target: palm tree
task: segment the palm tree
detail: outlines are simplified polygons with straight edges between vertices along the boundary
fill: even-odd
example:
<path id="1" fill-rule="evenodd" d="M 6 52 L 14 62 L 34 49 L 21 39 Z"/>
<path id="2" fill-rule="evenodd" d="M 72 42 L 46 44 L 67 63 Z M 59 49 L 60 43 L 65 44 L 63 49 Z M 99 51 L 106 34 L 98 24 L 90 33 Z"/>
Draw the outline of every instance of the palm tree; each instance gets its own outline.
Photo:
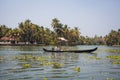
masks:
<path id="1" fill-rule="evenodd" d="M 70 29 L 69 32 L 69 41 L 71 42 L 68 42 L 72 45 L 74 45 L 78 43 L 80 38 L 80 33 L 77 27 L 73 28 L 75 29 Z"/>
<path id="2" fill-rule="evenodd" d="M 51 26 L 52 26 L 54 30 L 60 38 L 60 36 L 63 36 L 63 26 L 62 28 L 63 24 L 61 24 L 59 20 L 57 18 L 53 18 L 55 19 L 52 19 L 52 23 Z"/>
<path id="3" fill-rule="evenodd" d="M 70 31 L 69 33 L 70 29 L 68 26 L 69 25 L 64 25 L 63 30 L 63 36 L 64 38 L 69 39 L 70 36 L 69 35 Z"/>
<path id="4" fill-rule="evenodd" d="M 52 24 L 50 25 L 54 28 L 52 29 L 58 28 L 59 20 L 57 18 L 53 18 L 55 19 L 52 19 Z"/>
<path id="5" fill-rule="evenodd" d="M 9 31 L 10 30 L 12 29 L 10 28 L 9 28 L 5 25 L 0 25 L 0 38 L 6 36 L 6 35 Z"/>

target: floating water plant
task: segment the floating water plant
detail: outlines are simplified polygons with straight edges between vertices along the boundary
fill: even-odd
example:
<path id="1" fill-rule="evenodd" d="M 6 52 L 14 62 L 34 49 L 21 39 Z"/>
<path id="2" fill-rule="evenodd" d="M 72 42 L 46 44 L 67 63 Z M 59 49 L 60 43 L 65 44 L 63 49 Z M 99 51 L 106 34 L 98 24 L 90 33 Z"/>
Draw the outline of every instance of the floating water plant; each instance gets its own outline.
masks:
<path id="1" fill-rule="evenodd" d="M 44 58 L 40 56 L 38 57 L 37 58 L 38 61 L 42 61 L 43 59 Z"/>
<path id="2" fill-rule="evenodd" d="M 3 61 L 4 59 L 4 57 L 2 56 L 0 56 L 0 61 Z"/>
<path id="3" fill-rule="evenodd" d="M 107 52 L 116 53 L 120 53 L 120 50 L 118 49 L 109 49 L 111 50 L 106 50 Z"/>
<path id="4" fill-rule="evenodd" d="M 107 58 L 116 60 L 120 60 L 120 56 L 116 55 L 110 55 L 112 56 L 107 56 Z"/>
<path id="5" fill-rule="evenodd" d="M 44 76 L 43 80 L 47 80 L 46 76 L 45 78 Z"/>
<path id="6" fill-rule="evenodd" d="M 52 62 L 46 62 L 45 65 L 48 66 L 52 64 Z"/>
<path id="7" fill-rule="evenodd" d="M 107 78 L 104 80 L 115 80 L 115 78 Z"/>
<path id="8" fill-rule="evenodd" d="M 36 58 L 32 55 L 25 55 L 26 57 L 26 59 L 29 59 L 32 60 Z"/>
<path id="9" fill-rule="evenodd" d="M 90 60 L 95 60 L 93 59 L 97 60 L 101 60 L 102 59 L 97 57 L 93 56 L 95 57 L 90 57 Z"/>
<path id="10" fill-rule="evenodd" d="M 31 64 L 23 64 L 23 66 L 22 64 L 23 68 L 28 68 L 32 67 Z"/>
<path id="11" fill-rule="evenodd" d="M 61 63 L 53 62 L 53 68 L 62 68 L 63 65 Z"/>
<path id="12" fill-rule="evenodd" d="M 74 71 L 80 72 L 80 67 L 76 67 L 75 66 Z"/>
<path id="13" fill-rule="evenodd" d="M 112 64 L 120 64 L 120 62 L 112 62 Z"/>

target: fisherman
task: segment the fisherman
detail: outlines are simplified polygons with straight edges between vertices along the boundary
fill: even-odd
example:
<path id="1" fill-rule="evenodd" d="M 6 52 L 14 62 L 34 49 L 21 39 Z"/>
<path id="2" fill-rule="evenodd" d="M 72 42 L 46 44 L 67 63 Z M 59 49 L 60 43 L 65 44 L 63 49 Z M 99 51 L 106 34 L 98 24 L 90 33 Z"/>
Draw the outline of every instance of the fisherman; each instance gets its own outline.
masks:
<path id="1" fill-rule="evenodd" d="M 55 49 L 56 51 L 60 51 L 61 50 L 60 46 L 56 46 Z"/>

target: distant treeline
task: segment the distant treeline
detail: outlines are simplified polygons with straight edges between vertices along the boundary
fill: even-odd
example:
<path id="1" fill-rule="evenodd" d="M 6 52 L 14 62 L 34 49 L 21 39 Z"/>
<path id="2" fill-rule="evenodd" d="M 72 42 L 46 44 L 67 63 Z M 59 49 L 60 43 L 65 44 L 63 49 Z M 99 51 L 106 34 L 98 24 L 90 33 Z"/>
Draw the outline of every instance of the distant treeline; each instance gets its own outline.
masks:
<path id="1" fill-rule="evenodd" d="M 51 45 L 55 45 L 59 44 L 64 45 L 106 45 L 104 44 L 111 45 L 120 45 L 120 29 L 117 30 L 119 31 L 111 30 L 111 32 L 109 34 L 103 37 L 101 36 L 97 36 L 97 35 L 92 38 L 87 36 L 84 36 L 80 35 L 80 30 L 76 27 L 72 28 L 71 29 L 68 25 L 60 23 L 60 22 L 57 18 L 53 18 L 55 19 L 52 19 L 51 25 L 53 29 L 51 31 L 49 28 L 37 25 L 37 24 L 32 23 L 29 19 L 24 21 L 24 22 L 19 23 L 17 28 L 13 29 L 8 27 L 5 25 L 0 25 L 0 41 L 7 41 L 2 37 L 6 37 L 14 39 L 10 41 L 13 41 L 15 45 L 16 44 L 19 42 L 23 42 L 27 44 L 38 44 Z M 62 41 L 57 38 L 59 37 L 63 37 L 69 41 L 66 42 Z"/>

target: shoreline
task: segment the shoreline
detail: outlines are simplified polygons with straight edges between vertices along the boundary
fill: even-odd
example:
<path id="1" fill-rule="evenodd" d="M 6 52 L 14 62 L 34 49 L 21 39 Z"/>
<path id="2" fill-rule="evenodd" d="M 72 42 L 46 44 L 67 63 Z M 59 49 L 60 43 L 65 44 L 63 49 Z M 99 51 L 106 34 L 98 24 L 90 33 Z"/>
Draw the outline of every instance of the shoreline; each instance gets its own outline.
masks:
<path id="1" fill-rule="evenodd" d="M 46 44 L 0 44 L 0 46 L 50 46 Z M 120 45 L 110 45 L 114 47 L 120 47 Z M 69 45 L 69 46 L 73 46 L 73 45 Z M 106 45 L 106 46 L 109 46 L 109 45 Z M 75 45 L 74 45 L 75 46 Z"/>
<path id="2" fill-rule="evenodd" d="M 120 45 L 111 45 L 115 47 L 120 47 Z"/>
<path id="3" fill-rule="evenodd" d="M 0 44 L 0 46 L 47 46 L 44 44 Z"/>

